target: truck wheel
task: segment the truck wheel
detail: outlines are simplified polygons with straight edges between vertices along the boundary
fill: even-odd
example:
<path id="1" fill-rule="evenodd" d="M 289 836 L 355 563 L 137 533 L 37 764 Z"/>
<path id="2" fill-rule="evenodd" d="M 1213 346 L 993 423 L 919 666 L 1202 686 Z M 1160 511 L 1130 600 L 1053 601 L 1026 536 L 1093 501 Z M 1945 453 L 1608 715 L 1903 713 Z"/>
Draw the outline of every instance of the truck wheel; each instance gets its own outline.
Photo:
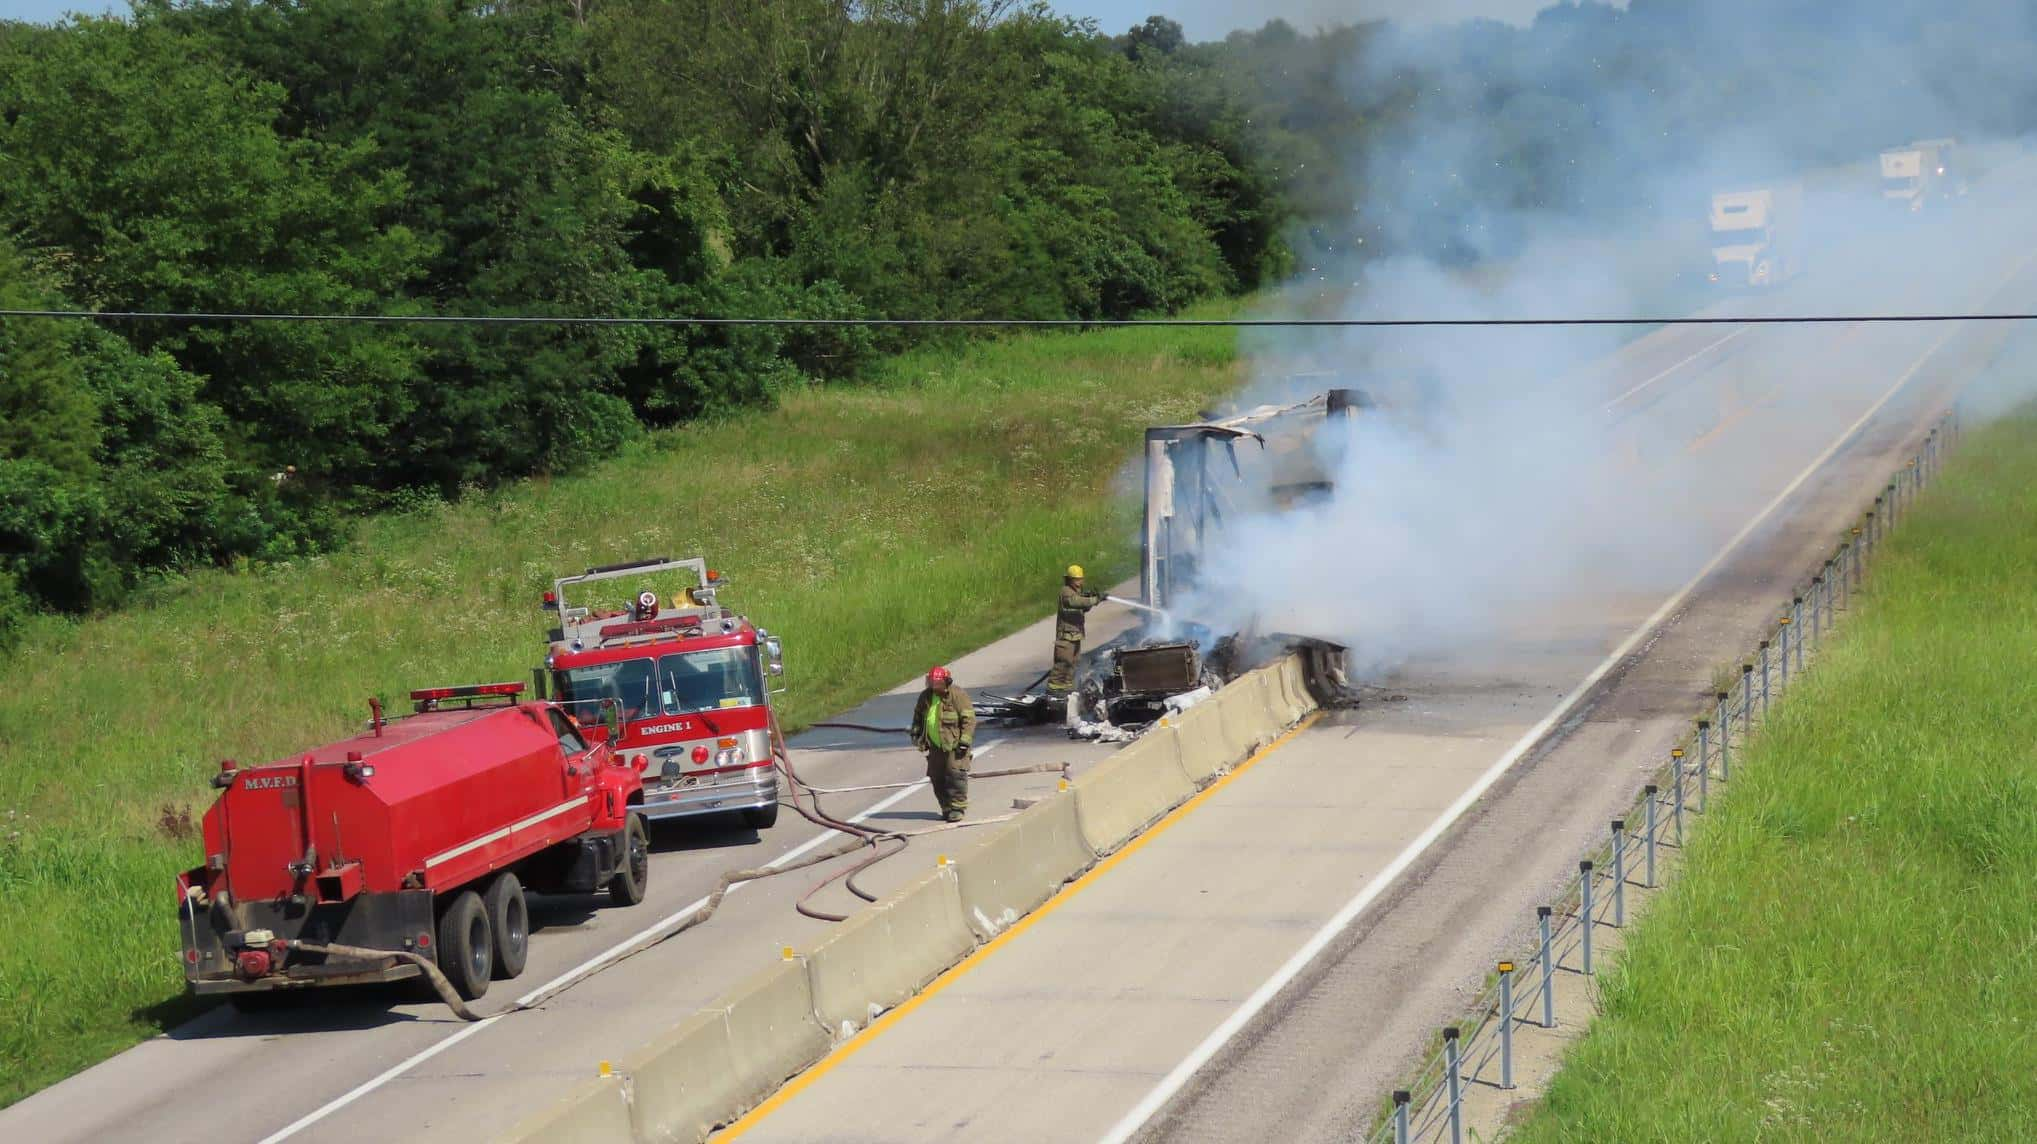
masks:
<path id="1" fill-rule="evenodd" d="M 632 906 L 641 902 L 645 896 L 648 878 L 648 837 L 643 818 L 636 814 L 630 814 L 624 836 L 624 853 L 618 869 L 608 884 L 608 891 L 613 902 L 619 905 Z"/>
<path id="2" fill-rule="evenodd" d="M 438 965 L 463 999 L 472 1000 L 483 996 L 489 987 L 494 960 L 493 942 L 487 915 L 480 896 L 469 889 L 457 893 L 440 918 L 438 926 Z"/>
<path id="3" fill-rule="evenodd" d="M 527 902 L 519 880 L 513 872 L 503 872 L 491 882 L 481 898 L 493 944 L 493 976 L 498 979 L 516 978 L 524 969 L 527 961 L 529 925 Z"/>
<path id="4" fill-rule="evenodd" d="M 779 803 L 775 801 L 766 806 L 744 809 L 741 813 L 744 824 L 753 829 L 760 831 L 773 827 L 779 816 Z"/>

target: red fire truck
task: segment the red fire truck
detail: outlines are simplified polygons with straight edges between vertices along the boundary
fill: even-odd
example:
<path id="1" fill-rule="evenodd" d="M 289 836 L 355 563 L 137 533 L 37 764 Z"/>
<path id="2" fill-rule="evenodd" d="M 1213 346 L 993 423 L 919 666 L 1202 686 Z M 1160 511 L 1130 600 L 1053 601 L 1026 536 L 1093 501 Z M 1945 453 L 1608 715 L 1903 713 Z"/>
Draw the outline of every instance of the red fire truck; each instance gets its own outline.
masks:
<path id="1" fill-rule="evenodd" d="M 546 892 L 606 892 L 616 904 L 635 905 L 646 893 L 649 848 L 645 826 L 635 811 L 642 795 L 640 774 L 599 741 L 590 741 L 555 704 L 518 700 L 523 683 L 431 688 L 410 693 L 417 713 L 385 722 L 378 703 L 365 733 L 288 759 L 248 768 L 226 761 L 213 783 L 223 792 L 203 818 L 205 862 L 178 877 L 186 979 L 196 994 L 227 994 L 239 1004 L 279 990 L 396 980 L 417 976 L 430 961 L 466 999 L 483 995 L 492 978 L 515 978 L 525 965 L 529 928 L 525 888 Z"/>
<path id="2" fill-rule="evenodd" d="M 767 829 L 777 821 L 779 789 L 773 757 L 783 744 L 772 698 L 784 669 L 779 640 L 719 604 L 715 595 L 725 581 L 701 559 L 655 559 L 588 569 L 585 573 L 556 580 L 543 605 L 559 614 L 546 660 L 555 699 L 597 735 L 611 735 L 618 754 L 645 773 L 644 815 L 664 819 L 736 811 L 752 828 Z M 627 578 L 647 583 L 662 577 L 676 589 L 669 598 L 645 590 L 618 608 L 602 609 L 569 602 L 568 593 L 580 599 L 590 584 Z"/>

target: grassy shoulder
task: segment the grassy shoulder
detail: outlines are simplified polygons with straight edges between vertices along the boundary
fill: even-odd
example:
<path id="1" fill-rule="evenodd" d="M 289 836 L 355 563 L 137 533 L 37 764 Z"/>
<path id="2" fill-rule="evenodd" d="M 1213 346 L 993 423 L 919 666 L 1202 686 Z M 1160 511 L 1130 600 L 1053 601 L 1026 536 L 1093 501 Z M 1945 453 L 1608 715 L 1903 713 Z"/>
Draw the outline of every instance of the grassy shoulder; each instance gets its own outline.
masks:
<path id="1" fill-rule="evenodd" d="M 871 385 L 798 391 L 773 410 L 671 431 L 597 471 L 368 522 L 348 550 L 288 567 L 200 574 L 161 588 L 145 606 L 81 622 L 38 620 L 0 675 L 0 1104 L 11 1103 L 185 1016 L 171 878 L 198 857 L 194 826 L 220 758 L 266 759 L 347 733 L 366 718 L 365 699 L 436 683 L 529 678 L 548 622 L 536 603 L 554 575 L 625 558 L 702 553 L 731 580 L 724 597 L 784 638 L 794 726 L 843 708 L 1048 612 L 1062 566 L 1077 560 L 1105 583 L 1134 570 L 1136 508 L 1123 477 L 1144 425 L 1183 419 L 1238 385 L 1235 330 L 1126 330 L 1017 337 L 901 356 Z"/>
<path id="2" fill-rule="evenodd" d="M 1681 876 L 1633 933 L 1617 968 L 1603 979 L 1603 1010 L 1518 1138 L 1533 1141 L 2037 1139 L 2037 992 L 2028 983 L 2037 931 L 2037 625 L 2037 415 L 2026 413 L 1978 432 L 1890 542 L 1873 572 L 1864 606 L 1736 768 L 1733 789 L 1698 833 Z"/>

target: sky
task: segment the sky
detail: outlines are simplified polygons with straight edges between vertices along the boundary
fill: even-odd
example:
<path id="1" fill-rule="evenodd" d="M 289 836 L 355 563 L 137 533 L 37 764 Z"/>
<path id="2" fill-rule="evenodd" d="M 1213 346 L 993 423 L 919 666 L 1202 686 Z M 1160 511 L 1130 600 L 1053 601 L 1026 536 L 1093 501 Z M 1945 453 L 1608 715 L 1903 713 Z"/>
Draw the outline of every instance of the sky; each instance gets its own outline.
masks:
<path id="1" fill-rule="evenodd" d="M 1155 13 L 1177 20 L 1192 39 L 1216 39 L 1237 28 L 1257 27 L 1277 16 L 1307 31 L 1323 22 L 1350 23 L 1385 17 L 1406 21 L 1447 22 L 1482 16 L 1522 23 L 1552 0 L 1232 0 L 1051 0 L 1056 9 L 1068 15 L 1096 17 L 1104 32 L 1119 33 Z M 50 20 L 70 10 L 99 11 L 118 6 L 109 0 L 0 0 L 0 19 Z"/>

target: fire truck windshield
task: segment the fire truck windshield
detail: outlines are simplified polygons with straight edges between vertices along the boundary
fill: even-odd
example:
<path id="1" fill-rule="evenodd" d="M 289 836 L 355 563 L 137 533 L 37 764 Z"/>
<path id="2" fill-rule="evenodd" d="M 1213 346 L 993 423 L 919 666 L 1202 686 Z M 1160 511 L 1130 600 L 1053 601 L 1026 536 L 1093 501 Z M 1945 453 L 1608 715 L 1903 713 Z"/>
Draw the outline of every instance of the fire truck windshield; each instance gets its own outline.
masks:
<path id="1" fill-rule="evenodd" d="M 555 673 L 557 697 L 584 721 L 600 718 L 600 705 L 605 698 L 618 701 L 624 721 L 762 704 L 766 694 L 755 648 L 735 647 L 673 654 L 563 670 Z"/>

